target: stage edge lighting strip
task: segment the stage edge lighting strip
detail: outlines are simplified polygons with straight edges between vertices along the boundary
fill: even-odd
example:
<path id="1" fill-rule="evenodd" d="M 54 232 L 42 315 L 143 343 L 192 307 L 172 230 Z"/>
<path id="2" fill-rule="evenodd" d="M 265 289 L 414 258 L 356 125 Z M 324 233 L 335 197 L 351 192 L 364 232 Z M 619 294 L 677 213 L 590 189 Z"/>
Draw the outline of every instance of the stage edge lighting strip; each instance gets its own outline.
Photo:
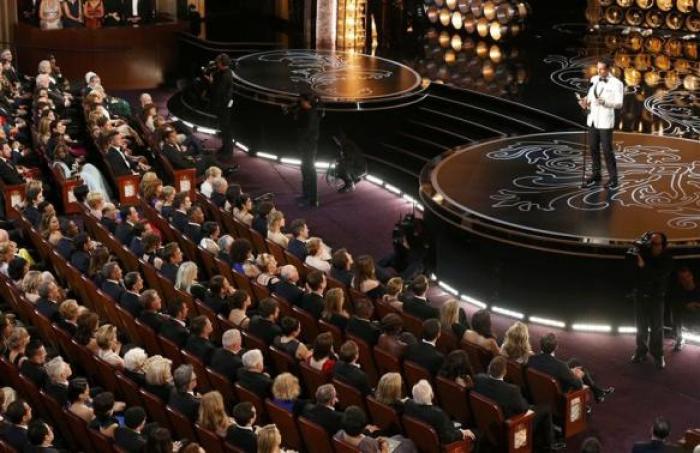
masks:
<path id="1" fill-rule="evenodd" d="M 423 205 L 409 195 L 403 192 L 398 188 L 371 174 L 367 174 L 363 179 L 394 194 L 411 204 L 420 211 L 424 211 Z M 429 275 L 432 281 L 437 282 L 438 286 L 451 295 L 458 296 L 463 301 L 479 309 L 488 309 L 488 304 L 466 294 L 460 293 L 456 288 L 442 281 L 433 273 Z M 574 323 L 571 327 L 574 331 L 610 333 L 614 330 L 611 325 L 599 324 Z M 567 328 L 566 322 L 535 316 L 528 316 L 526 321 L 536 324 L 563 329 Z M 254 154 L 264 159 L 273 160 L 285 164 L 297 166 L 301 164 L 300 159 L 280 157 L 274 154 L 263 152 L 258 152 Z M 492 306 L 491 311 L 501 315 L 521 320 L 525 319 L 525 314 L 507 308 Z M 199 126 L 183 121 L 183 123 L 191 127 L 197 132 L 209 135 L 214 135 L 220 131 L 215 129 Z M 617 334 L 636 334 L 636 328 L 632 326 L 618 326 L 616 330 Z M 684 333 L 684 337 L 689 343 L 700 344 L 700 334 Z M 329 169 L 332 165 L 328 162 L 316 161 L 315 167 L 321 169 Z M 250 152 L 249 148 L 233 139 L 234 145 L 246 153 Z M 174 122 L 179 120 L 175 115 L 169 115 Z"/>

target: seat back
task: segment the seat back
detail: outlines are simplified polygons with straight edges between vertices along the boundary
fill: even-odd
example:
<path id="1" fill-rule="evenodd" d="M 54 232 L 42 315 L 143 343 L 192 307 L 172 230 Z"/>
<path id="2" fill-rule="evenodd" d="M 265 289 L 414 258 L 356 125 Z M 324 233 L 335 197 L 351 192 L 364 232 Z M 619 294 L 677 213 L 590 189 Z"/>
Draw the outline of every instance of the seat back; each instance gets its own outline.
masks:
<path id="1" fill-rule="evenodd" d="M 95 363 L 102 386 L 107 390 L 114 394 L 118 394 L 119 385 L 116 378 L 115 371 L 119 369 L 112 366 L 108 363 L 101 359 L 97 356 L 94 356 L 93 359 Z"/>
<path id="2" fill-rule="evenodd" d="M 318 387 L 328 382 L 326 375 L 320 371 L 313 368 L 305 362 L 300 362 L 299 367 L 303 382 L 306 389 L 308 395 L 314 395 Z"/>
<path id="3" fill-rule="evenodd" d="M 493 357 L 492 353 L 483 347 L 467 341 L 461 341 L 460 347 L 467 352 L 474 372 L 477 373 L 482 373 L 486 372 L 488 365 Z"/>
<path id="4" fill-rule="evenodd" d="M 195 424 L 195 428 L 198 439 L 203 449 L 208 453 L 224 453 L 224 447 L 222 439 L 215 433 L 202 427 L 198 424 Z"/>
<path id="5" fill-rule="evenodd" d="M 293 414 L 282 408 L 276 405 L 271 400 L 267 399 L 265 401 L 266 410 L 271 420 L 283 434 L 282 444 L 285 448 L 299 451 L 303 451 L 303 442 Z"/>
<path id="6" fill-rule="evenodd" d="M 403 430 L 398 412 L 392 407 L 379 402 L 372 396 L 367 396 L 366 401 L 368 412 L 374 424 L 384 431 L 395 431 L 402 432 Z"/>
<path id="7" fill-rule="evenodd" d="M 317 320 L 309 313 L 299 307 L 293 306 L 292 309 L 293 314 L 291 315 L 295 318 L 298 319 L 301 325 L 302 333 L 304 340 L 308 343 L 312 343 L 319 334 L 319 330 Z"/>
<path id="8" fill-rule="evenodd" d="M 247 230 L 249 236 L 253 246 L 258 254 L 263 253 L 267 253 L 268 251 L 266 241 L 264 237 L 257 231 L 253 229 L 246 226 Z"/>
<path id="9" fill-rule="evenodd" d="M 440 443 L 436 432 L 431 426 L 415 418 L 404 415 L 401 419 L 407 435 L 415 444 L 418 450 L 423 453 L 441 453 Z"/>
<path id="10" fill-rule="evenodd" d="M 40 393 L 41 398 L 44 405 L 47 409 L 55 430 L 56 428 L 68 443 L 75 448 L 77 448 L 77 441 L 73 436 L 69 426 L 63 414 L 63 411 L 59 403 L 52 398 L 42 389 Z"/>
<path id="11" fill-rule="evenodd" d="M 204 266 L 205 270 L 207 274 L 210 278 L 216 275 L 220 274 L 218 267 L 216 263 L 215 256 L 203 249 L 199 248 L 199 255 Z"/>
<path id="12" fill-rule="evenodd" d="M 585 430 L 587 425 L 585 400 L 586 401 L 585 389 L 578 390 L 563 394 L 556 379 L 551 376 L 528 367 L 526 373 L 527 382 L 532 397 L 535 404 L 548 407 L 552 413 L 553 417 L 561 422 L 565 438 L 568 438 Z"/>
<path id="13" fill-rule="evenodd" d="M 333 446 L 335 450 L 335 453 L 356 453 L 361 451 L 360 449 L 349 443 L 334 436 L 333 439 Z"/>
<path id="14" fill-rule="evenodd" d="M 90 439 L 88 432 L 87 424 L 79 417 L 68 410 L 64 410 L 63 413 L 73 437 L 77 444 L 79 450 L 86 452 L 90 452 L 94 451 Z"/>
<path id="15" fill-rule="evenodd" d="M 446 355 L 452 351 L 458 348 L 459 341 L 451 328 L 446 330 L 442 330 L 441 334 L 438 338 L 436 344 L 436 349 L 442 353 Z"/>
<path id="16" fill-rule="evenodd" d="M 174 429 L 174 437 L 178 439 L 195 439 L 196 437 L 194 430 L 193 430 L 191 421 L 186 416 L 169 406 L 166 406 L 166 412 L 171 425 Z"/>
<path id="17" fill-rule="evenodd" d="M 458 421 L 463 425 L 467 426 L 471 426 L 473 419 L 472 413 L 468 401 L 467 389 L 461 386 L 452 380 L 438 376 L 435 382 L 436 393 L 441 406 L 450 417 Z"/>
<path id="18" fill-rule="evenodd" d="M 479 431 L 483 434 L 494 449 L 510 453 L 530 453 L 533 449 L 533 442 L 532 435 L 533 429 L 534 413 L 526 413 L 517 415 L 505 421 L 502 411 L 495 402 L 473 391 L 470 394 L 470 402 Z"/>
<path id="19" fill-rule="evenodd" d="M 401 315 L 403 321 L 404 329 L 409 332 L 413 333 L 417 338 L 421 338 L 422 335 L 423 321 L 422 319 L 412 315 L 402 312 Z"/>
<path id="20" fill-rule="evenodd" d="M 352 405 L 359 407 L 366 412 L 365 398 L 359 390 L 352 386 L 338 379 L 333 379 L 332 382 L 337 392 L 338 404 L 339 409 L 344 409 Z"/>
<path id="21" fill-rule="evenodd" d="M 378 374 L 370 345 L 363 339 L 353 335 L 350 334 L 346 335 L 346 340 L 352 340 L 357 344 L 359 353 L 358 363 L 362 369 L 367 375 L 369 382 L 372 387 L 375 387 L 378 381 Z"/>
<path id="22" fill-rule="evenodd" d="M 170 340 L 160 335 L 157 337 L 162 349 L 164 356 L 172 361 L 172 370 L 176 369 L 183 361 L 180 348 L 177 344 Z"/>
<path id="23" fill-rule="evenodd" d="M 149 355 L 155 355 L 162 354 L 162 349 L 160 343 L 159 343 L 157 334 L 147 325 L 143 323 L 140 320 L 136 319 L 134 321 L 134 327 L 139 337 L 143 342 L 144 347 L 148 351 Z"/>
<path id="24" fill-rule="evenodd" d="M 198 357 L 191 353 L 183 349 L 181 352 L 183 359 L 192 366 L 195 373 L 197 377 L 198 383 L 197 389 L 201 393 L 205 393 L 212 388 L 212 386 L 208 378 L 208 374 L 206 370 L 205 365 Z"/>
<path id="25" fill-rule="evenodd" d="M 326 321 L 322 319 L 318 319 L 318 327 L 320 332 L 330 332 L 333 337 L 333 341 L 335 350 L 339 351 L 341 346 L 343 342 L 343 333 L 339 327 Z"/>
<path id="26" fill-rule="evenodd" d="M 138 390 L 146 410 L 151 420 L 157 422 L 163 427 L 170 429 L 173 429 L 170 425 L 169 420 L 165 407 L 166 407 L 160 399 L 154 395 L 142 389 Z"/>
<path id="27" fill-rule="evenodd" d="M 327 432 L 320 426 L 303 417 L 299 417 L 298 420 L 299 428 L 301 432 L 304 443 L 308 446 L 313 446 L 313 451 L 319 453 L 333 453 L 333 448 Z"/>
<path id="28" fill-rule="evenodd" d="M 264 402 L 263 398 L 254 392 L 236 383 L 234 385 L 235 391 L 239 401 L 246 401 L 251 402 L 254 406 L 256 410 L 257 414 L 257 419 L 260 424 L 267 419 Z"/>
<path id="29" fill-rule="evenodd" d="M 119 371 L 115 371 L 115 377 L 119 385 L 120 393 L 126 402 L 128 407 L 135 406 L 142 406 L 143 404 L 141 397 L 139 393 L 139 389 L 138 385 L 125 375 Z"/>
<path id="30" fill-rule="evenodd" d="M 269 349 L 270 355 L 275 369 L 278 374 L 286 372 L 289 372 L 295 375 L 298 375 L 298 366 L 296 360 L 290 355 L 284 351 L 279 349 L 274 346 L 270 346 Z"/>
<path id="31" fill-rule="evenodd" d="M 526 367 L 519 363 L 513 360 L 507 360 L 507 368 L 505 377 L 505 381 L 515 385 L 521 388 L 521 390 L 527 390 L 527 385 L 525 377 L 525 371 Z"/>
<path id="32" fill-rule="evenodd" d="M 274 257 L 279 266 L 287 264 L 285 253 L 285 249 L 278 244 L 269 240 L 270 239 L 265 239 L 266 246 L 269 251 Z"/>
<path id="33" fill-rule="evenodd" d="M 87 428 L 87 431 L 89 435 L 91 443 L 95 452 L 108 452 L 112 450 L 112 444 L 110 439 L 99 431 L 92 429 Z"/>
<path id="34" fill-rule="evenodd" d="M 237 398 L 229 380 L 221 374 L 210 368 L 206 368 L 209 381 L 213 389 L 219 391 L 223 396 L 226 407 L 232 407 L 237 402 Z"/>
<path id="35" fill-rule="evenodd" d="M 403 363 L 404 376 L 406 380 L 406 384 L 408 388 L 411 388 L 422 379 L 424 379 L 432 384 L 433 382 L 433 378 L 430 372 L 426 369 L 416 363 L 406 359 Z"/>
<path id="36" fill-rule="evenodd" d="M 385 350 L 379 348 L 375 345 L 373 352 L 377 369 L 379 375 L 383 375 L 389 372 L 394 372 L 401 373 L 401 364 L 400 359 L 389 352 Z"/>

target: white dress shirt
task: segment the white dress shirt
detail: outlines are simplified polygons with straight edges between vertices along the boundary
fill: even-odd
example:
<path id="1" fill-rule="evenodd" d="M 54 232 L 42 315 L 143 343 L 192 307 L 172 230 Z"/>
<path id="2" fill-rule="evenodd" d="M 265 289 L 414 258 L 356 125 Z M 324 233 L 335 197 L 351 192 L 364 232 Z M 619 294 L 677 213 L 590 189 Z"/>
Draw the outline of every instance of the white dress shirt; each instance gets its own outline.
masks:
<path id="1" fill-rule="evenodd" d="M 591 86 L 586 97 L 589 102 L 589 113 L 587 119 L 587 126 L 599 129 L 610 129 L 614 128 L 615 116 L 615 109 L 621 108 L 623 103 L 624 85 L 620 80 L 609 74 L 606 81 L 601 80 L 600 76 L 596 75 L 591 80 Z"/>

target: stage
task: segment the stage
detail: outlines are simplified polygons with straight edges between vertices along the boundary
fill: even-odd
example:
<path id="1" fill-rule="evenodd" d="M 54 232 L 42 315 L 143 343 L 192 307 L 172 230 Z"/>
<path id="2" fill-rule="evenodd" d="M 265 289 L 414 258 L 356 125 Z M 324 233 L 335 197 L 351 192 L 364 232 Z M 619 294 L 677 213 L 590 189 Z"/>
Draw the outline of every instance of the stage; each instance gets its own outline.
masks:
<path id="1" fill-rule="evenodd" d="M 559 132 L 504 138 L 451 150 L 425 168 L 422 175 L 421 196 L 426 207 L 438 216 L 457 227 L 480 236 L 517 246 L 573 255 L 617 259 L 624 259 L 625 252 L 644 232 L 653 230 L 666 232 L 674 254 L 678 258 L 696 257 L 700 248 L 700 170 L 700 148 L 698 141 L 644 134 L 616 132 L 614 139 L 620 182 L 619 188 L 612 190 L 601 185 L 591 188 L 581 188 L 583 156 L 582 152 L 586 147 L 586 134 L 582 132 Z"/>

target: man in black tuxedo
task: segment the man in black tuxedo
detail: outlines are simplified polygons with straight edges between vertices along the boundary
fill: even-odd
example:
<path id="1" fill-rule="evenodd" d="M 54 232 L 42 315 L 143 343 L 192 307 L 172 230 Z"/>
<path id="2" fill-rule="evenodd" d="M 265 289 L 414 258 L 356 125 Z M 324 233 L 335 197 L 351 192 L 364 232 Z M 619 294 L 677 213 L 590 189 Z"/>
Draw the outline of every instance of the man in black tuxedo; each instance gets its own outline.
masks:
<path id="1" fill-rule="evenodd" d="M 40 419 L 32 421 L 28 426 L 27 435 L 28 442 L 31 449 L 25 448 L 25 451 L 31 450 L 29 451 L 40 453 L 59 453 L 59 450 L 53 447 L 54 435 L 53 431 L 50 426 Z"/>
<path id="2" fill-rule="evenodd" d="M 152 23 L 155 19 L 155 14 L 154 5 L 152 0 L 124 0 L 122 17 L 126 24 L 133 25 Z"/>
<path id="3" fill-rule="evenodd" d="M 341 282 L 347 287 L 351 287 L 354 277 L 352 270 L 353 260 L 349 252 L 344 248 L 340 248 L 333 253 L 331 264 L 331 269 L 330 276 Z"/>
<path id="4" fill-rule="evenodd" d="M 22 212 L 23 215 L 34 227 L 39 228 L 42 216 L 41 212 L 39 211 L 38 206 L 44 200 L 42 187 L 31 187 L 25 191 L 25 202 L 26 206 Z"/>
<path id="5" fill-rule="evenodd" d="M 89 270 L 90 258 L 90 252 L 93 246 L 93 243 L 87 233 L 78 233 L 73 239 L 74 250 L 70 257 L 70 263 L 79 271 L 86 276 Z"/>
<path id="6" fill-rule="evenodd" d="M 61 229 L 63 236 L 59 240 L 55 247 L 57 252 L 65 259 L 69 261 L 75 249 L 73 238 L 81 232 L 75 222 L 64 218 L 60 222 Z"/>
<path id="7" fill-rule="evenodd" d="M 62 298 L 60 289 L 56 283 L 52 281 L 40 283 L 37 289 L 38 295 L 40 296 L 35 305 L 36 310 L 41 314 L 53 321 L 57 321 L 60 317 L 58 309 L 61 296 Z"/>
<path id="8" fill-rule="evenodd" d="M 204 223 L 205 219 L 204 213 L 201 207 L 197 205 L 193 205 L 189 210 L 187 214 L 189 219 L 187 225 L 186 225 L 184 234 L 193 242 L 198 245 L 202 239 L 203 235 L 202 230 L 202 224 Z"/>
<path id="9" fill-rule="evenodd" d="M 108 135 L 108 150 L 106 154 L 106 160 L 113 173 L 116 177 L 131 175 L 135 174 L 134 170 L 136 167 L 123 151 L 124 147 L 124 143 L 122 134 L 115 130 Z"/>
<path id="10" fill-rule="evenodd" d="M 115 301 L 120 301 L 122 294 L 127 291 L 122 281 L 122 270 L 119 264 L 113 260 L 104 265 L 101 271 L 103 282 L 101 286 L 101 290 Z"/>
<path id="11" fill-rule="evenodd" d="M 189 308 L 183 299 L 178 299 L 169 304 L 168 307 L 170 313 L 170 317 L 163 322 L 160 329 L 160 335 L 176 344 L 179 347 L 183 347 L 190 336 L 190 331 L 187 327 L 186 323 L 189 312 Z"/>
<path id="12" fill-rule="evenodd" d="M 367 375 L 360 367 L 358 363 L 359 355 L 359 350 L 357 345 L 354 341 L 350 340 L 342 344 L 339 353 L 339 359 L 334 366 L 333 377 L 353 387 L 362 393 L 363 397 L 372 393 L 372 389 Z"/>
<path id="13" fill-rule="evenodd" d="M 338 400 L 335 388 L 332 384 L 325 384 L 318 387 L 315 393 L 315 397 L 316 403 L 307 405 L 302 412 L 302 416 L 324 428 L 329 436 L 334 436 L 342 427 L 342 421 L 343 413 L 335 409 Z"/>
<path id="14" fill-rule="evenodd" d="M 308 225 L 304 219 L 299 218 L 291 222 L 289 230 L 293 236 L 293 239 L 289 241 L 287 251 L 295 256 L 303 262 L 305 260 L 307 252 L 306 247 L 306 242 L 310 236 Z"/>
<path id="15" fill-rule="evenodd" d="M 307 274 L 306 283 L 307 293 L 302 296 L 300 308 L 313 315 L 315 319 L 320 319 L 324 306 L 324 299 L 323 295 L 327 282 L 325 275 L 321 270 L 313 270 Z"/>
<path id="16" fill-rule="evenodd" d="M 143 278 L 141 276 L 138 272 L 130 272 L 125 275 L 124 280 L 125 291 L 121 295 L 118 301 L 119 305 L 130 313 L 134 318 L 138 318 L 143 307 L 140 302 L 141 292 L 144 286 Z"/>
<path id="17" fill-rule="evenodd" d="M 374 308 L 372 303 L 367 299 L 359 299 L 355 304 L 355 312 L 348 322 L 346 329 L 346 334 L 353 335 L 364 340 L 370 347 L 375 346 L 381 333 L 381 327 L 375 322 L 371 320 Z"/>
<path id="18" fill-rule="evenodd" d="M 191 334 L 183 348 L 197 357 L 206 365 L 211 361 L 211 358 L 216 349 L 213 343 L 211 343 L 209 339 L 213 331 L 213 326 L 209 318 L 204 315 L 200 315 L 192 319 L 190 325 L 190 330 Z"/>
<path id="19" fill-rule="evenodd" d="M 25 183 L 25 179 L 21 173 L 24 169 L 21 167 L 15 166 L 11 159 L 12 151 L 6 140 L 0 138 L 0 177 L 5 185 L 21 185 Z"/>
<path id="20" fill-rule="evenodd" d="M 13 447 L 18 452 L 24 451 L 25 446 L 29 443 L 27 435 L 28 426 L 32 419 L 32 409 L 23 399 L 16 399 L 7 408 L 4 416 L 6 423 L 0 435 L 0 437 Z"/>
<path id="21" fill-rule="evenodd" d="M 436 319 L 429 319 L 423 322 L 423 327 L 422 340 L 416 343 L 408 345 L 405 352 L 404 357 L 414 362 L 429 371 L 434 377 L 441 367 L 444 361 L 444 355 L 436 349 L 436 343 L 441 331 L 441 327 L 440 322 Z"/>
<path id="22" fill-rule="evenodd" d="M 110 233 L 114 235 L 116 231 L 117 223 L 117 217 L 118 211 L 113 203 L 106 203 L 102 210 L 102 216 L 100 220 L 100 224 L 104 226 Z"/>
<path id="23" fill-rule="evenodd" d="M 426 295 L 429 285 L 428 279 L 423 275 L 419 275 L 412 281 L 411 286 L 412 296 L 403 302 L 403 311 L 408 314 L 412 315 L 424 320 L 429 319 L 439 319 L 439 310 L 429 304 Z"/>
<path id="24" fill-rule="evenodd" d="M 540 342 L 541 350 L 540 354 L 535 355 L 531 357 L 528 362 L 528 367 L 544 373 L 554 378 L 558 381 L 562 392 L 566 393 L 572 390 L 577 390 L 583 387 L 582 381 L 584 373 L 582 367 L 570 368 L 567 363 L 555 357 L 554 353 L 557 347 L 557 340 L 554 333 L 549 333 L 541 338 Z"/>
<path id="25" fill-rule="evenodd" d="M 488 367 L 488 374 L 480 374 L 475 377 L 475 386 L 473 391 L 490 399 L 496 403 L 503 413 L 505 419 L 531 411 L 530 407 L 521 392 L 519 387 L 504 381 L 507 368 L 507 359 L 502 356 L 496 356 L 490 363 Z M 554 442 L 554 434 L 551 413 L 545 408 L 536 408 L 533 426 L 535 447 L 537 451 L 544 451 L 559 450 L 565 448 L 565 444 L 561 442 Z"/>
<path id="26" fill-rule="evenodd" d="M 47 352 L 41 340 L 37 339 L 31 339 L 26 347 L 25 353 L 26 359 L 22 362 L 19 372 L 26 377 L 36 385 L 38 389 L 43 389 L 49 380 L 48 375 L 44 367 L 46 360 Z"/>
<path id="27" fill-rule="evenodd" d="M 18 16 L 20 21 L 27 23 L 33 26 L 39 26 L 39 18 L 38 13 L 40 4 L 40 0 L 19 0 L 17 7 L 18 9 Z"/>
<path id="28" fill-rule="evenodd" d="M 172 242 L 165 245 L 163 249 L 162 256 L 164 261 L 160 269 L 160 273 L 166 278 L 174 284 L 176 282 L 178 269 L 183 260 L 182 252 L 179 246 L 176 242 Z"/>
<path id="29" fill-rule="evenodd" d="M 149 289 L 144 291 L 140 298 L 142 307 L 143 307 L 138 319 L 152 329 L 156 333 L 160 331 L 162 325 L 165 321 L 165 317 L 161 313 L 162 301 L 157 291 L 153 289 Z"/>
<path id="30" fill-rule="evenodd" d="M 233 445 L 247 453 L 257 453 L 257 438 L 253 427 L 256 417 L 256 408 L 251 402 L 245 401 L 235 405 L 232 411 L 232 416 L 235 422 L 228 428 L 225 441 L 231 445 Z"/>
<path id="31" fill-rule="evenodd" d="M 116 238 L 126 247 L 129 247 L 134 236 L 134 227 L 139 221 L 139 214 L 137 210 L 134 206 L 123 206 L 120 212 L 122 221 L 116 226 L 115 233 Z"/>
<path id="32" fill-rule="evenodd" d="M 685 450 L 679 447 L 667 444 L 667 439 L 669 436 L 671 431 L 669 422 L 664 417 L 657 417 L 654 421 L 651 432 L 651 440 L 647 442 L 638 442 L 633 445 L 632 453 L 679 453 Z"/>
<path id="33" fill-rule="evenodd" d="M 237 372 L 242 366 L 242 357 L 243 352 L 241 344 L 241 335 L 239 331 L 235 329 L 228 329 L 222 336 L 222 348 L 218 348 L 211 357 L 210 368 L 224 376 L 231 382 L 235 382 L 237 378 Z"/>
<path id="34" fill-rule="evenodd" d="M 56 356 L 47 363 L 45 367 L 48 378 L 44 388 L 47 394 L 55 400 L 61 407 L 65 407 L 68 402 L 68 397 L 69 379 L 72 374 L 72 370 L 69 364 L 63 360 L 61 356 Z"/>
<path id="35" fill-rule="evenodd" d="M 180 232 L 184 234 L 186 230 L 186 226 L 190 222 L 187 214 L 192 205 L 188 192 L 180 192 L 175 195 L 172 205 L 173 211 L 170 221 L 173 225 Z"/>
<path id="36" fill-rule="evenodd" d="M 269 375 L 264 372 L 264 365 L 262 352 L 258 349 L 252 349 L 243 354 L 242 359 L 243 368 L 240 368 L 237 373 L 238 377 L 238 384 L 250 391 L 256 393 L 259 397 L 264 398 L 270 396 L 271 388 L 273 381 Z"/>
<path id="37" fill-rule="evenodd" d="M 213 76 L 207 76 L 208 81 L 212 84 L 210 96 L 212 109 L 216 114 L 219 121 L 219 129 L 221 133 L 222 147 L 219 152 L 220 156 L 227 160 L 233 158 L 233 138 L 231 128 L 231 122 L 233 103 L 234 85 L 233 74 L 230 67 L 231 61 L 230 57 L 225 54 L 219 54 L 215 60 L 217 70 Z"/>
<path id="38" fill-rule="evenodd" d="M 268 345 L 271 345 L 276 337 L 283 333 L 277 322 L 279 315 L 279 309 L 277 301 L 271 298 L 266 298 L 258 303 L 258 315 L 253 316 L 249 324 L 248 329 L 249 333 L 262 340 Z"/>
<path id="39" fill-rule="evenodd" d="M 299 273 L 295 266 L 289 264 L 281 267 L 280 270 L 280 278 L 276 283 L 272 284 L 271 289 L 274 294 L 286 300 L 291 304 L 299 307 L 304 293 L 297 285 L 299 281 Z"/>
<path id="40" fill-rule="evenodd" d="M 460 429 L 456 428 L 446 413 L 439 407 L 433 405 L 433 393 L 432 388 L 426 380 L 420 380 L 412 389 L 412 399 L 406 401 L 404 408 L 404 414 L 422 421 L 430 425 L 436 432 L 441 444 L 447 444 L 469 438 L 474 439 L 475 437 L 474 433 L 467 429 Z"/>
<path id="41" fill-rule="evenodd" d="M 134 406 L 128 408 L 124 413 L 124 425 L 117 428 L 114 434 L 114 441 L 116 446 L 128 453 L 140 453 L 146 443 L 146 437 L 142 434 L 146 423 L 146 412 L 141 406 Z"/>
<path id="42" fill-rule="evenodd" d="M 197 383 L 197 377 L 193 369 L 192 365 L 184 364 L 178 367 L 173 373 L 173 380 L 175 388 L 171 394 L 168 405 L 182 414 L 191 422 L 194 423 L 197 421 L 200 402 L 199 396 L 194 393 Z"/>

